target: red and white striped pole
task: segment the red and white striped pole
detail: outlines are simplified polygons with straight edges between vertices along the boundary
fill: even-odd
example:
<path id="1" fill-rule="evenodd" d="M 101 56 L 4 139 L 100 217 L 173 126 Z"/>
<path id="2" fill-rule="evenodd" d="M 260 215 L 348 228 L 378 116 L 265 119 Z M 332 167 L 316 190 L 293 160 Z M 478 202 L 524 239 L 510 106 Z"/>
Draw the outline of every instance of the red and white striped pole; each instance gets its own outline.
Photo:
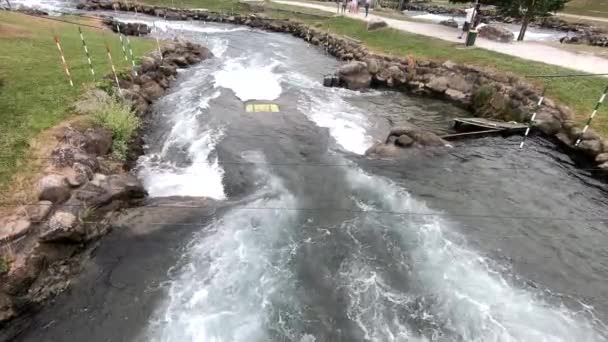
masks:
<path id="1" fill-rule="evenodd" d="M 111 66 L 111 71 L 112 69 L 113 74 L 118 90 L 120 96 L 122 97 L 123 95 L 122 91 L 120 87 L 119 81 L 118 79 L 116 70 L 113 62 L 109 45 L 108 45 L 106 41 L 106 49 L 109 62 Z"/>
<path id="2" fill-rule="evenodd" d="M 543 88 L 543 90 L 535 109 L 534 113 L 532 115 L 527 128 L 524 134 L 524 136 L 521 143 L 520 144 L 519 148 L 522 149 L 528 136 L 535 119 L 538 111 L 542 105 L 542 104 L 544 100 L 546 88 Z"/>
<path id="3" fill-rule="evenodd" d="M 57 35 L 55 35 L 54 38 L 57 47 L 59 51 L 61 57 L 62 65 L 67 76 L 70 84 L 72 88 L 74 86 L 72 78 L 66 61 L 64 55 L 63 51 L 61 47 L 59 39 Z"/>
<path id="4" fill-rule="evenodd" d="M 599 109 L 604 101 L 607 95 L 608 91 L 608 86 L 606 86 L 600 98 L 596 104 L 593 111 L 587 121 L 585 126 L 584 127 L 575 144 L 578 147 L 582 140 L 583 136 L 588 129 L 594 117 L 597 113 Z"/>
<path id="5" fill-rule="evenodd" d="M 78 29 L 81 40 L 82 41 L 83 49 L 85 53 L 88 63 L 93 80 L 94 82 L 95 80 L 95 72 L 92 63 L 91 59 L 85 40 L 81 29 L 79 25 Z"/>

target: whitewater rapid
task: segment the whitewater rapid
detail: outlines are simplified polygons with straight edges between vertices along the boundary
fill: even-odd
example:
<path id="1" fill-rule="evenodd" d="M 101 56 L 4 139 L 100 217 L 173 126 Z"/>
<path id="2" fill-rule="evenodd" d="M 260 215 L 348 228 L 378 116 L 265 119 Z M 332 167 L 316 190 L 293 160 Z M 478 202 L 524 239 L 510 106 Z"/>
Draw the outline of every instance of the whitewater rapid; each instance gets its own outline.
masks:
<path id="1" fill-rule="evenodd" d="M 231 35 L 248 34 L 230 28 L 211 27 L 204 39 L 217 57 L 181 74 L 179 84 L 154 107 L 166 127 L 157 149 L 151 149 L 140 159 L 138 171 L 152 197 L 181 196 L 207 197 L 231 201 L 226 190 L 226 171 L 235 165 L 222 162 L 218 148 L 231 138 L 233 121 L 281 123 L 286 131 L 298 115 L 327 133 L 331 140 L 327 153 L 338 167 L 322 171 L 326 186 L 308 182 L 319 173 L 290 168 L 290 164 L 274 165 L 264 149 L 275 145 L 254 143 L 240 150 L 237 157 L 249 166 L 255 190 L 237 201 L 194 234 L 190 242 L 181 251 L 180 261 L 169 271 L 163 297 L 152 316 L 149 326 L 139 335 L 142 341 L 454 341 L 604 341 L 606 336 L 589 303 L 574 311 L 541 289 L 520 286 L 512 272 L 470 247 L 465 237 L 457 233 L 458 224 L 409 193 L 404 184 L 364 171 L 348 158 L 361 156 L 374 143 L 377 120 L 353 102 L 362 93 L 322 87 L 319 82 L 299 69 L 307 65 L 286 49 L 277 49 L 289 41 L 284 36 L 266 35 L 260 40 L 275 48 L 260 52 L 232 44 Z M 286 115 L 245 113 L 243 107 L 250 102 L 279 103 Z M 319 194 L 341 199 L 341 205 L 316 203 Z M 382 92 L 368 92 L 365 97 L 384 97 Z M 238 131 L 242 138 L 255 132 Z"/>

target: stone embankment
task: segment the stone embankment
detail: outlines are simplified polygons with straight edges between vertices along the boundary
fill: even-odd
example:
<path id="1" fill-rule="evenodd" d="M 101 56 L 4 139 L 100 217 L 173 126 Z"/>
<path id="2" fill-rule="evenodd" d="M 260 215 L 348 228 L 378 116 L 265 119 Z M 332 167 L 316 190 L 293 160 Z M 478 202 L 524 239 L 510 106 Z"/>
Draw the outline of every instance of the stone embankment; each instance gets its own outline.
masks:
<path id="1" fill-rule="evenodd" d="M 197 20 L 244 25 L 269 31 L 289 33 L 320 47 L 342 61 L 352 62 L 338 69 L 335 83 L 354 89 L 364 89 L 368 87 L 384 87 L 415 94 L 435 97 L 447 100 L 469 109 L 475 116 L 509 121 L 528 122 L 536 110 L 537 114 L 533 126 L 576 154 L 581 154 L 595 161 L 598 169 L 608 171 L 608 141 L 590 129 L 583 135 L 581 127 L 574 121 L 574 114 L 569 108 L 546 97 L 541 107 L 537 110 L 536 105 L 541 95 L 541 90 L 517 76 L 509 73 L 500 72 L 490 68 L 464 64 L 458 64 L 448 61 L 441 63 L 425 60 L 377 54 L 371 52 L 360 43 L 352 39 L 327 33 L 302 23 L 264 18 L 253 15 L 225 15 L 204 10 L 176 9 L 149 5 L 138 5 L 137 12 L 155 15 L 166 16 L 179 20 Z M 115 8 L 127 11 L 135 11 L 132 5 L 101 0 L 89 0 L 84 6 L 89 9 L 100 9 L 105 10 Z M 334 83 L 331 76 L 324 81 L 330 84 Z M 575 147 L 575 141 L 581 137 L 581 143 Z"/>
<path id="2" fill-rule="evenodd" d="M 125 35 L 136 36 L 145 36 L 151 32 L 151 28 L 147 25 L 143 23 L 127 23 L 115 20 L 112 18 L 104 18 L 103 23 L 110 28 L 113 32 L 117 33 L 121 33 Z"/>
<path id="3" fill-rule="evenodd" d="M 18 329 L 19 324 L 11 324 L 12 320 L 20 314 L 36 308 L 41 302 L 66 288 L 72 275 L 77 271 L 87 244 L 97 239 L 110 229 L 107 219 L 113 211 L 140 203 L 146 195 L 145 189 L 136 177 L 121 169 L 125 167 L 111 158 L 112 134 L 103 128 L 97 127 L 80 130 L 67 126 L 56 135 L 57 144 L 48 157 L 48 165 L 38 183 L 37 196 L 39 202 L 20 206 L 10 215 L 0 219 L 0 332 L 0 340 Z M 197 63 L 212 56 L 208 49 L 191 43 L 169 42 L 162 49 L 163 59 L 158 54 L 142 57 L 138 76 L 123 75 L 119 83 L 125 98 L 131 100 L 136 113 L 144 120 L 150 104 L 161 96 L 175 78 L 178 69 Z M 141 150 L 141 139 L 135 139 L 132 158 Z M 104 91 L 97 89 L 91 92 L 98 97 L 109 97 Z"/>

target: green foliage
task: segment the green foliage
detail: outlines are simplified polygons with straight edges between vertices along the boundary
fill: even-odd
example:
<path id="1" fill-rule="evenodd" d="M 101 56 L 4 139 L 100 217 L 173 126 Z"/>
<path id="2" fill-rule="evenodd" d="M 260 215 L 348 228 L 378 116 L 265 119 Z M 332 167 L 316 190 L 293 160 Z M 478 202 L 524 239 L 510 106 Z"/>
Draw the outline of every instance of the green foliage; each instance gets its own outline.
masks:
<path id="1" fill-rule="evenodd" d="M 93 114 L 93 118 L 96 123 L 106 128 L 112 132 L 113 141 L 112 146 L 113 153 L 116 158 L 122 160 L 126 159 L 128 149 L 128 145 L 137 129 L 139 128 L 141 121 L 131 108 L 131 104 L 117 98 L 100 106 L 98 111 Z"/>
<path id="2" fill-rule="evenodd" d="M 95 83 L 95 87 L 102 90 L 111 96 L 114 96 L 115 82 L 108 78 L 102 78 L 104 79 L 98 81 Z"/>
<path id="3" fill-rule="evenodd" d="M 7 273 L 10 269 L 10 260 L 7 256 L 1 255 L 0 256 L 0 275 Z"/>
<path id="4" fill-rule="evenodd" d="M 473 107 L 476 108 L 480 108 L 486 105 L 494 95 L 496 91 L 493 86 L 485 85 L 480 87 L 479 87 L 475 93 L 473 95 Z"/>

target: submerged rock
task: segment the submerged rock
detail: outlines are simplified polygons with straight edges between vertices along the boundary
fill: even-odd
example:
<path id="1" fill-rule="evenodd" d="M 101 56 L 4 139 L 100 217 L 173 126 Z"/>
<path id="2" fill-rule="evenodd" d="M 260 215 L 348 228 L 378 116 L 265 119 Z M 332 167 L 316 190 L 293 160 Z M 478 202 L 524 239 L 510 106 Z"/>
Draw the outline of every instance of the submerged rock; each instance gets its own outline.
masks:
<path id="1" fill-rule="evenodd" d="M 482 37 L 490 40 L 502 42 L 507 43 L 514 41 L 514 36 L 513 32 L 502 26 L 494 24 L 482 25 L 478 30 L 479 37 Z"/>
<path id="2" fill-rule="evenodd" d="M 371 83 L 372 77 L 368 70 L 366 63 L 362 62 L 351 62 L 342 66 L 338 70 L 338 74 L 341 83 L 345 84 L 346 87 L 351 90 L 364 89 L 369 87 Z"/>

